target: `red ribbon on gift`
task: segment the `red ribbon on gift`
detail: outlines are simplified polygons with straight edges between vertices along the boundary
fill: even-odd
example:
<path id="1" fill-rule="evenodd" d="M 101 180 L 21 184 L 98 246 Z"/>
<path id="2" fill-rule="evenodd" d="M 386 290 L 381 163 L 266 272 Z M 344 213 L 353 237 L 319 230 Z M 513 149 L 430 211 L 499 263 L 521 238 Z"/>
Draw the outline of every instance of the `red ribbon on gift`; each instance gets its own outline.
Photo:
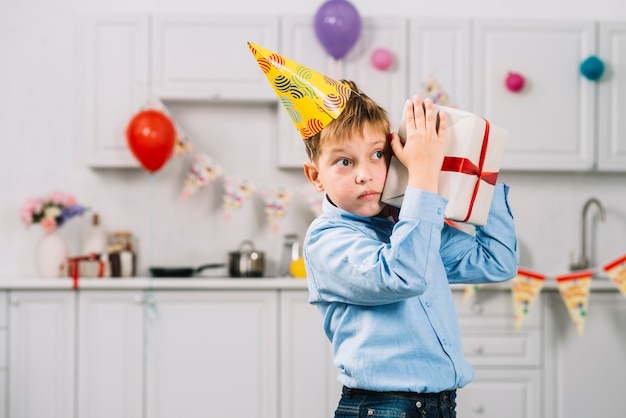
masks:
<path id="1" fill-rule="evenodd" d="M 98 277 L 103 277 L 105 268 L 105 263 L 100 259 L 98 254 L 94 253 L 84 256 L 80 256 L 68 258 L 68 274 L 71 275 L 73 283 L 72 287 L 75 291 L 79 286 L 79 261 L 98 261 L 99 265 L 98 272 Z"/>
<path id="2" fill-rule="evenodd" d="M 489 121 L 485 120 L 486 121 L 478 167 L 470 159 L 459 157 L 445 157 L 442 166 L 442 171 L 456 172 L 471 175 L 475 175 L 477 178 L 468 210 L 465 219 L 461 222 L 465 222 L 470 218 L 478 191 L 482 180 L 488 184 L 495 185 L 498 177 L 498 172 L 483 172 L 483 168 L 488 146 L 488 142 L 490 126 Z"/>

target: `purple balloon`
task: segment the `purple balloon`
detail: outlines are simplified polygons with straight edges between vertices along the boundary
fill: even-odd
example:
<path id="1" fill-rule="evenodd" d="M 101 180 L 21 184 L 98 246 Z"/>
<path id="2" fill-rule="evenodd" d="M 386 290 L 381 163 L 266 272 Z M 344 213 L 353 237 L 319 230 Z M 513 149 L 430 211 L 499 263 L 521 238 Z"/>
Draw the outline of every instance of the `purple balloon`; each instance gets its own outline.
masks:
<path id="1" fill-rule="evenodd" d="M 329 55 L 337 59 L 343 58 L 353 47 L 356 43 L 359 37 L 361 29 L 361 18 L 355 6 L 346 0 L 328 0 L 319 7 L 314 19 L 314 25 L 316 36 Z"/>

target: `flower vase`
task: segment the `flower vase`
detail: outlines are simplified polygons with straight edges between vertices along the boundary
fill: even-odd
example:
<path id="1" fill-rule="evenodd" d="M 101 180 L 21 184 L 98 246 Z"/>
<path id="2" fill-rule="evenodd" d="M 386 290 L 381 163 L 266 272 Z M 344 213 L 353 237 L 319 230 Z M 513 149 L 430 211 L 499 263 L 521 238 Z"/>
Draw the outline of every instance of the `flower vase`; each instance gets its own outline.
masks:
<path id="1" fill-rule="evenodd" d="M 37 271 L 40 277 L 48 278 L 59 277 L 60 275 L 62 265 L 66 260 L 68 253 L 67 245 L 56 229 L 45 233 L 40 239 L 37 244 L 35 255 L 35 260 Z"/>

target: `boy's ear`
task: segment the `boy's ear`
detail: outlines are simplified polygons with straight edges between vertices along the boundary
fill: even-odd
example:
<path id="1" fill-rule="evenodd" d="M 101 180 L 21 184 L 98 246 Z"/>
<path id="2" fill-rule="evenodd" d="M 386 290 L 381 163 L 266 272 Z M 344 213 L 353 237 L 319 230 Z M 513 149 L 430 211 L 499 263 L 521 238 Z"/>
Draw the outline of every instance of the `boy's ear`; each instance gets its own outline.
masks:
<path id="1" fill-rule="evenodd" d="M 305 162 L 303 167 L 304 173 L 306 177 L 313 185 L 317 191 L 324 191 L 324 187 L 320 180 L 319 176 L 319 172 L 316 167 L 314 163 L 310 162 Z"/>

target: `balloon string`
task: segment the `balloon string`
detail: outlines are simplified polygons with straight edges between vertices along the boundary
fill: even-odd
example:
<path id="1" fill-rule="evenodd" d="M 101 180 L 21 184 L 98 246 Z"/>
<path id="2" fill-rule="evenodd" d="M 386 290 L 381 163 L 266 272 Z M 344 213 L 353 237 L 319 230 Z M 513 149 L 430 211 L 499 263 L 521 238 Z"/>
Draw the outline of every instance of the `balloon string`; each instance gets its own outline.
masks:
<path id="1" fill-rule="evenodd" d="M 343 61 L 338 59 L 334 59 L 334 63 L 333 76 L 334 79 L 338 79 L 343 78 L 342 73 L 342 67 Z"/>

